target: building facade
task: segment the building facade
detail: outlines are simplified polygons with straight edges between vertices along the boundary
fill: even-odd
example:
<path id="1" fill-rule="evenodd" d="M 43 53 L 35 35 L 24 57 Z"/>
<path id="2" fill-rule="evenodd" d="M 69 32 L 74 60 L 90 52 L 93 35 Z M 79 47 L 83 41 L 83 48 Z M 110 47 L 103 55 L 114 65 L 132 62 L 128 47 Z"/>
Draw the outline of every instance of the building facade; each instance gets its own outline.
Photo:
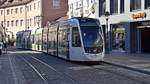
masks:
<path id="1" fill-rule="evenodd" d="M 74 17 L 82 17 L 80 16 L 85 17 L 89 17 L 94 18 L 98 17 L 98 11 L 99 13 L 98 6 L 98 0 L 68 0 L 68 4 L 69 8 L 67 9 L 69 9 L 68 14 L 69 18 Z"/>
<path id="2" fill-rule="evenodd" d="M 13 33 L 13 35 L 16 35 L 16 32 L 28 29 L 33 29 L 39 27 L 44 27 L 47 23 L 49 21 L 54 21 L 61 17 L 66 16 L 68 10 L 68 6 L 67 2 L 69 1 L 65 0 L 1 0 L 0 3 L 0 22 L 1 26 L 2 26 L 8 31 Z"/>
<path id="3" fill-rule="evenodd" d="M 150 0 L 99 0 L 99 17 L 100 21 L 104 28 L 105 33 L 106 33 L 105 37 L 108 42 L 108 49 L 109 51 L 118 52 L 138 53 L 150 53 L 150 32 Z M 109 12 L 111 14 L 107 17 L 105 16 L 104 10 Z M 108 30 L 107 32 L 106 24 L 107 26 L 106 18 L 109 18 L 108 19 Z M 100 8 L 104 7 L 104 9 L 103 10 Z M 108 33 L 108 37 L 107 38 L 107 33 Z"/>
<path id="4" fill-rule="evenodd" d="M 118 52 L 137 53 L 150 53 L 150 0 L 83 0 L 83 2 L 81 1 L 83 4 L 83 8 L 81 4 L 80 10 L 81 9 L 85 10 L 84 9 L 86 2 L 89 2 L 94 1 L 95 7 L 95 13 L 93 13 L 94 18 L 96 18 L 100 20 L 101 24 L 103 27 L 105 34 L 106 50 L 110 52 Z M 69 2 L 69 13 L 71 18 L 72 14 L 71 12 L 73 11 L 73 13 L 76 14 L 75 12 L 77 8 L 78 10 L 80 9 L 75 7 L 75 4 L 77 7 L 77 2 L 78 1 L 74 0 L 72 1 L 76 1 L 76 2 L 73 2 L 70 0 L 71 2 L 70 4 Z M 74 6 L 70 5 L 74 3 Z M 108 15 L 106 17 L 106 11 Z M 74 10 L 70 10 L 73 9 L 75 9 Z M 85 13 L 86 12 L 81 12 L 84 13 Z M 74 7 L 76 8 L 72 8 L 73 7 Z M 93 16 L 88 16 L 91 17 Z M 82 14 L 84 15 L 86 14 Z"/>

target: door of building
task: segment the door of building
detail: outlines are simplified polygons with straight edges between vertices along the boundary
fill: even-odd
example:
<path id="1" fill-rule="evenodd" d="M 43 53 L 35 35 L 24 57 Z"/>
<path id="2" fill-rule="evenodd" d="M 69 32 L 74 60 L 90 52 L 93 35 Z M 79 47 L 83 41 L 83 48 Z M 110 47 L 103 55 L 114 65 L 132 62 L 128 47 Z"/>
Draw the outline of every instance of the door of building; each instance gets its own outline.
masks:
<path id="1" fill-rule="evenodd" d="M 150 53 L 150 28 L 145 28 L 141 29 L 141 51 L 144 53 Z"/>

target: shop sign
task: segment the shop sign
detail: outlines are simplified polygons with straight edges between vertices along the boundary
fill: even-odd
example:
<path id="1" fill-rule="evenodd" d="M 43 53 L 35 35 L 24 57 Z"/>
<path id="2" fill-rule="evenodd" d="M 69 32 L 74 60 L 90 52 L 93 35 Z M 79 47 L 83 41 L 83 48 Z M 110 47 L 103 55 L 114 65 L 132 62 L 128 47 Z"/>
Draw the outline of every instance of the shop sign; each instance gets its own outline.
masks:
<path id="1" fill-rule="evenodd" d="M 137 26 L 137 28 L 150 28 L 150 21 L 145 21 L 137 23 L 141 25 Z"/>
<path id="2" fill-rule="evenodd" d="M 150 25 L 150 21 L 145 21 L 147 22 L 141 22 L 142 27 L 143 26 L 147 26 Z"/>
<path id="3" fill-rule="evenodd" d="M 146 13 L 145 12 L 142 12 L 138 13 L 132 14 L 132 18 L 135 19 L 142 18 L 146 18 Z"/>

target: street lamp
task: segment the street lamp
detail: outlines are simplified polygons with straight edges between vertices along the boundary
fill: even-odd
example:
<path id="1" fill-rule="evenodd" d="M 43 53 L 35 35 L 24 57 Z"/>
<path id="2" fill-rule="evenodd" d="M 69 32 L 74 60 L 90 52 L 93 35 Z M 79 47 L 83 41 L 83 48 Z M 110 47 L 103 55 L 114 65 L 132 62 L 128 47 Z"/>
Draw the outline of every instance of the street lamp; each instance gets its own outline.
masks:
<path id="1" fill-rule="evenodd" d="M 105 37 L 106 35 L 105 39 L 106 45 L 105 43 L 106 49 L 106 53 L 110 54 L 109 53 L 109 36 L 108 23 L 108 19 L 110 18 L 108 18 L 110 14 L 107 10 L 105 13 L 106 21 L 106 30 Z"/>

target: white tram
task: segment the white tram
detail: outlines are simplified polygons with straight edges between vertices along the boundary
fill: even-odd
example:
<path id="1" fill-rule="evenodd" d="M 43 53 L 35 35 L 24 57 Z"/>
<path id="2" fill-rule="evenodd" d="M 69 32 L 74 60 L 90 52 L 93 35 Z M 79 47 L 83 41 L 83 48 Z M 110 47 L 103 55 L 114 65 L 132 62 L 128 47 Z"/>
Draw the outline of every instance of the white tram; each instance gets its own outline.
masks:
<path id="1" fill-rule="evenodd" d="M 102 61 L 104 56 L 104 37 L 102 29 L 98 20 L 90 18 L 85 18 L 78 17 L 63 21 L 61 21 L 57 22 L 53 24 L 48 28 L 42 28 L 43 31 L 42 32 L 39 38 L 43 41 L 39 41 L 41 42 L 42 50 L 43 52 L 69 60 L 74 61 L 81 61 L 85 62 L 98 61 Z M 34 39 L 36 39 L 36 36 L 34 36 Z"/>

